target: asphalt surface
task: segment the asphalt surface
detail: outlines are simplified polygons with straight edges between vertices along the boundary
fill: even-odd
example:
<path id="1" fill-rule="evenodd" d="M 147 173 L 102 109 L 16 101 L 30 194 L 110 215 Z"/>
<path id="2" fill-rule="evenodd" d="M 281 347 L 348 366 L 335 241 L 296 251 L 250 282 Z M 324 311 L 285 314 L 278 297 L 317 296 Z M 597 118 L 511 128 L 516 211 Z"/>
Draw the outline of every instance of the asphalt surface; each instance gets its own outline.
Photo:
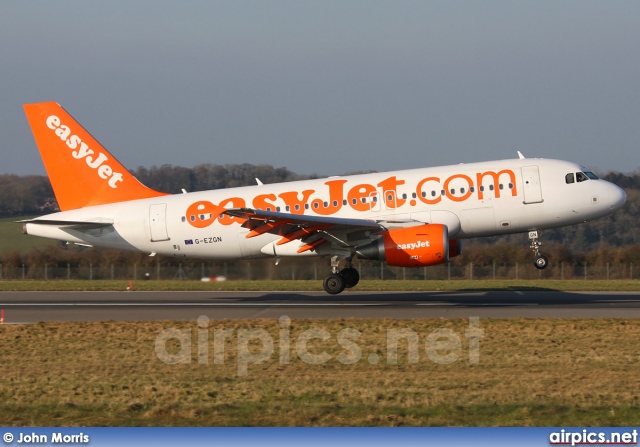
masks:
<path id="1" fill-rule="evenodd" d="M 45 321 L 95 321 L 194 320 L 203 315 L 213 320 L 232 319 L 278 318 L 283 315 L 300 319 L 357 318 L 388 318 L 399 319 L 422 318 L 467 318 L 473 316 L 488 318 L 640 318 L 640 292 L 566 292 L 532 291 L 410 292 L 347 292 L 334 297 L 322 292 L 141 292 L 137 291 L 119 292 L 0 292 L 0 309 L 4 310 L 5 324 Z"/>

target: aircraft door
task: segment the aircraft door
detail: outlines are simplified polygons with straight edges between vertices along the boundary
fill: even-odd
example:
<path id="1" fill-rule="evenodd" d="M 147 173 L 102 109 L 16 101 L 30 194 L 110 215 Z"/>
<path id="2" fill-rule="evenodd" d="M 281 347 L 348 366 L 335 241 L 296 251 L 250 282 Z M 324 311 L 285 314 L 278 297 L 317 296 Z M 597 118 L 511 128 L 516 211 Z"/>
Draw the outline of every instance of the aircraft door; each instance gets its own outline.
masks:
<path id="1" fill-rule="evenodd" d="M 388 190 L 383 192 L 384 201 L 386 206 L 387 211 L 388 210 L 393 210 L 397 208 L 397 201 L 396 192 L 392 190 Z"/>
<path id="2" fill-rule="evenodd" d="M 149 211 L 149 222 L 151 238 L 151 242 L 165 241 L 170 240 L 167 230 L 166 215 L 166 204 L 151 204 Z"/>
<path id="3" fill-rule="evenodd" d="M 527 166 L 522 168 L 522 174 L 524 198 L 524 203 L 527 204 L 543 202 L 542 192 L 538 166 Z"/>

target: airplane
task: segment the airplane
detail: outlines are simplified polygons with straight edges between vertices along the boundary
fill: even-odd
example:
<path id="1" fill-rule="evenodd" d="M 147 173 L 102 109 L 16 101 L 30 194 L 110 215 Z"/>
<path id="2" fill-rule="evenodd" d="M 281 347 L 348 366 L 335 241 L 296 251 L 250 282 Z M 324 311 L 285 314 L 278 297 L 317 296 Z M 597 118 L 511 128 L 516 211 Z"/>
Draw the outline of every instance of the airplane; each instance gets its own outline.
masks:
<path id="1" fill-rule="evenodd" d="M 548 260 L 540 251 L 539 231 L 581 223 L 609 215 L 624 205 L 626 198 L 624 189 L 601 179 L 580 164 L 561 160 L 525 158 L 521 153 L 514 159 L 315 179 L 265 185 L 256 178 L 257 185 L 171 195 L 145 187 L 56 102 L 23 105 L 61 212 L 23 221 L 23 233 L 91 247 L 107 247 L 164 256 L 221 260 L 321 256 L 330 258 L 330 272 L 322 281 L 326 293 L 337 294 L 358 284 L 360 275 L 353 265 L 354 258 L 385 261 L 390 266 L 423 267 L 441 264 L 460 254 L 463 239 L 518 233 L 528 233 L 537 269 L 547 268 Z"/>

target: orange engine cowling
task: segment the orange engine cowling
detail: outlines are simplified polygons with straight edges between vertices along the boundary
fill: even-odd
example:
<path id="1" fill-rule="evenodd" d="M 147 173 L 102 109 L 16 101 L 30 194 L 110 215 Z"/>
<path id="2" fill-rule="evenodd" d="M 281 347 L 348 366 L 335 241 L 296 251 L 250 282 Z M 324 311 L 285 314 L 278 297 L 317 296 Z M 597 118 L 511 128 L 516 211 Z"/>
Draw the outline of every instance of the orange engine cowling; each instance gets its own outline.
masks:
<path id="1" fill-rule="evenodd" d="M 389 230 L 380 234 L 378 239 L 367 245 L 358 247 L 356 251 L 358 255 L 366 259 L 383 260 L 390 266 L 413 267 L 421 267 L 441 264 L 448 261 L 450 251 L 447 226 L 440 224 L 427 224 L 413 227 Z"/>

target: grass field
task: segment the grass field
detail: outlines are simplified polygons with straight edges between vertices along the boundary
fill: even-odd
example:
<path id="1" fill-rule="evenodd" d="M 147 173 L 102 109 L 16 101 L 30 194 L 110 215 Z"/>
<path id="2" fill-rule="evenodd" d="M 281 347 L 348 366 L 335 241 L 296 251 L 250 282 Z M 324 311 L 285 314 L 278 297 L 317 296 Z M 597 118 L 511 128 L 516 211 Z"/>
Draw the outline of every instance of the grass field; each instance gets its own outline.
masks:
<path id="1" fill-rule="evenodd" d="M 366 291 L 446 291 L 479 290 L 496 290 L 583 291 L 640 291 L 640 281 L 636 280 L 452 280 L 448 281 L 432 280 L 427 281 L 417 280 L 362 280 L 355 288 L 345 290 L 343 294 Z M 183 280 L 133 281 L 133 289 L 143 291 L 313 291 L 322 291 L 322 283 L 318 280 L 266 280 L 258 281 L 238 280 L 219 282 L 207 282 Z M 53 280 L 48 281 L 32 280 L 22 280 L 18 281 L 0 281 L 0 291 L 110 291 L 127 290 L 130 281 L 122 280 Z"/>
<path id="2" fill-rule="evenodd" d="M 42 249 L 47 247 L 56 245 L 58 241 L 47 239 L 22 234 L 22 225 L 14 221 L 28 219 L 29 215 L 13 218 L 0 218 L 0 254 L 11 252 L 16 252 L 25 253 L 34 250 Z"/>
<path id="3" fill-rule="evenodd" d="M 480 339 L 479 363 L 469 363 L 469 340 L 465 335 L 469 320 L 294 320 L 286 330 L 290 338 L 288 349 L 277 320 L 256 320 L 211 322 L 210 326 L 199 330 L 195 322 L 87 323 L 47 323 L 0 326 L 2 373 L 0 377 L 0 421 L 9 426 L 71 425 L 124 426 L 292 426 L 441 426 L 460 425 L 483 426 L 539 425 L 550 426 L 640 426 L 640 393 L 635 381 L 640 373 L 640 358 L 637 341 L 640 337 L 640 322 L 636 320 L 605 319 L 591 320 L 479 320 L 484 334 Z M 249 363 L 246 376 L 239 374 L 238 352 L 243 352 L 239 330 L 266 330 L 274 342 L 273 354 L 254 365 Z M 187 330 L 187 364 L 166 364 L 156 356 L 156 340 L 161 331 L 171 328 Z M 425 339 L 435 330 L 444 328 L 458 335 L 460 347 L 436 351 L 438 355 L 453 354 L 459 357 L 450 364 L 435 363 L 425 352 Z M 398 364 L 389 364 L 386 339 L 390 330 L 411 330 L 419 339 L 419 362 L 410 364 L 406 341 L 398 344 Z M 331 356 L 327 363 L 312 365 L 299 359 L 299 334 L 313 326 L 332 335 L 328 340 L 312 339 L 306 348 L 315 355 L 325 352 Z M 345 350 L 336 338 L 347 327 L 361 332 L 360 338 L 354 339 L 362 354 L 354 364 L 342 364 L 338 355 L 357 353 L 352 344 Z M 231 331 L 224 344 L 224 364 L 214 363 L 216 328 Z M 171 354 L 178 353 L 179 343 L 170 339 L 165 348 Z M 250 354 L 255 355 L 262 349 L 262 343 L 249 343 Z M 379 363 L 370 364 L 370 354 L 377 354 Z"/>
<path id="4" fill-rule="evenodd" d="M 241 320 L 214 322 L 200 331 L 194 322 L 159 322 L 41 323 L 29 325 L 1 325 L 0 421 L 9 426 L 447 426 L 640 426 L 640 393 L 635 384 L 640 371 L 640 353 L 636 344 L 640 336 L 640 319 L 549 320 L 518 319 L 480 320 L 481 337 L 478 364 L 469 363 L 470 343 L 465 334 L 469 321 L 457 319 L 381 320 L 296 320 L 291 323 L 288 350 L 276 320 Z M 640 281 L 476 281 L 362 281 L 353 291 L 405 290 L 640 290 Z M 134 281 L 134 290 L 321 290 L 321 281 L 214 281 Z M 125 290 L 129 281 L 0 281 L 0 290 Z M 436 355 L 454 354 L 458 359 L 448 364 L 434 362 L 425 349 L 428 335 L 443 328 L 456 333 L 461 346 L 436 350 Z M 186 330 L 190 343 L 181 345 L 174 339 L 167 342 L 167 352 L 175 354 L 186 345 L 186 364 L 166 364 L 156 354 L 158 336 L 166 329 Z M 418 337 L 418 362 L 410 364 L 406 340 L 398 344 L 398 364 L 389 363 L 387 335 L 395 330 L 407 330 Z M 310 339 L 307 350 L 315 355 L 326 352 L 331 358 L 316 366 L 302 361 L 297 343 L 300 333 L 311 328 L 321 329 L 331 336 L 328 340 Z M 244 352 L 241 331 L 264 330 L 274 342 L 272 354 L 242 369 L 243 359 L 259 353 L 264 345 L 254 340 Z M 338 343 L 340 331 L 350 328 L 362 333 L 355 342 L 361 354 L 353 364 L 343 364 L 338 356 L 355 353 L 354 346 Z M 214 362 L 218 329 L 231 332 L 224 345 L 224 362 Z M 369 361 L 373 353 L 380 361 Z"/>

